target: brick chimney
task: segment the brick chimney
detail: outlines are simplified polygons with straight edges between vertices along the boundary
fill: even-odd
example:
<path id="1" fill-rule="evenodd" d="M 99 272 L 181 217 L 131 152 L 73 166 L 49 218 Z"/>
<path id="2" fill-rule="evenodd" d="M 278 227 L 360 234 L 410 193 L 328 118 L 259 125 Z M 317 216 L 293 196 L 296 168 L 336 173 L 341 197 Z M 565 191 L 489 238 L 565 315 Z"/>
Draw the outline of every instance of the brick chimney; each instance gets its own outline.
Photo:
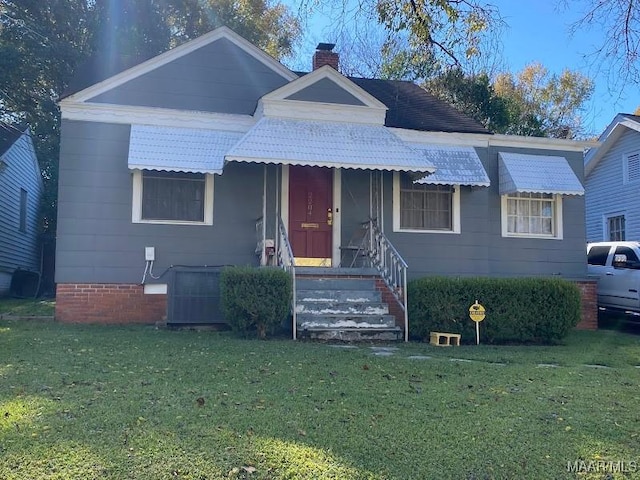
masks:
<path id="1" fill-rule="evenodd" d="M 338 71 L 339 63 L 339 54 L 332 51 L 336 44 L 324 43 L 319 43 L 313 56 L 313 71 L 323 66 L 328 65 Z"/>

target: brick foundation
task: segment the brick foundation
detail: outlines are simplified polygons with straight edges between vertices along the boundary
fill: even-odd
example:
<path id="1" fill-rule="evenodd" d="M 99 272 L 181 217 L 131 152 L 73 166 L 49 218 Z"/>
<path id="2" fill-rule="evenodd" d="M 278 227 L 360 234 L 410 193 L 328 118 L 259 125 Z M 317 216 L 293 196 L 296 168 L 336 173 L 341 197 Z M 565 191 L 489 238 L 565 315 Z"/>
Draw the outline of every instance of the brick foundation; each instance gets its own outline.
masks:
<path id="1" fill-rule="evenodd" d="M 589 280 L 590 281 L 577 281 L 575 282 L 581 292 L 581 320 L 575 328 L 585 330 L 596 330 L 598 326 L 597 287 L 597 282 Z"/>
<path id="2" fill-rule="evenodd" d="M 132 284 L 58 284 L 56 290 L 56 301 L 55 316 L 56 320 L 65 323 L 133 324 L 133 323 L 150 324 L 162 321 L 166 318 L 167 302 L 167 296 L 163 294 L 145 295 L 142 285 Z"/>
<path id="3" fill-rule="evenodd" d="M 382 278 L 376 277 L 376 289 L 381 292 L 382 296 L 382 302 L 387 304 L 389 308 L 389 313 L 395 317 L 396 321 L 396 325 L 404 330 L 404 311 L 400 304 Z"/>

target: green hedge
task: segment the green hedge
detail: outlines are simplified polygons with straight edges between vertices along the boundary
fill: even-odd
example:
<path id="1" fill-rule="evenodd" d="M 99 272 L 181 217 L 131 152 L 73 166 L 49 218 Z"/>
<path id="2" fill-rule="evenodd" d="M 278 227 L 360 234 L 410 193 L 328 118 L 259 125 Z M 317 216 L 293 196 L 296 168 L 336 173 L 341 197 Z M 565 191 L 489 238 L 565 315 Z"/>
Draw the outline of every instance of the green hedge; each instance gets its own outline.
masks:
<path id="1" fill-rule="evenodd" d="M 566 280 L 547 278 L 519 278 L 515 279 L 493 278 L 461 278 L 427 277 L 408 282 L 408 306 L 409 330 L 412 337 L 428 340 L 430 331 L 437 331 L 461 334 L 463 343 L 475 343 L 475 323 L 469 317 L 469 307 L 477 300 L 486 308 L 486 318 L 480 325 L 480 343 L 535 343 L 546 344 L 560 342 L 580 320 L 580 291 L 576 285 Z"/>
<path id="2" fill-rule="evenodd" d="M 255 332 L 259 338 L 265 338 L 268 334 L 272 334 L 280 328 L 288 317 L 291 310 L 291 280 L 289 275 L 282 270 L 274 268 L 226 267 L 221 273 L 220 286 L 222 309 L 227 321 L 235 331 L 246 336 Z"/>

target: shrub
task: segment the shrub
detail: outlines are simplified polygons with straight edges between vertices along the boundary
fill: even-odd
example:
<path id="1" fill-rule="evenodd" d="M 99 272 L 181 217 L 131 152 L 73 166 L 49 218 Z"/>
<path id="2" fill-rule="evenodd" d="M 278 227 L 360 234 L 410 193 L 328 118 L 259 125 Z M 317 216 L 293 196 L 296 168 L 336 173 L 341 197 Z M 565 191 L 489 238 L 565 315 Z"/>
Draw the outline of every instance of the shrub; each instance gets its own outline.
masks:
<path id="1" fill-rule="evenodd" d="M 235 331 L 245 335 L 255 331 L 259 338 L 266 338 L 267 334 L 273 334 L 288 317 L 291 307 L 291 280 L 289 274 L 279 269 L 273 268 L 227 267 L 221 273 L 220 288 L 223 313 L 227 321 Z"/>
<path id="2" fill-rule="evenodd" d="M 461 278 L 427 277 L 408 282 L 408 312 L 411 335 L 426 340 L 431 331 L 461 333 L 463 342 L 475 343 L 475 323 L 469 317 L 469 307 L 477 300 L 486 308 L 486 316 L 480 327 L 480 339 L 482 343 L 556 343 L 564 338 L 580 319 L 580 292 L 576 285 L 569 281 L 553 278 Z"/>

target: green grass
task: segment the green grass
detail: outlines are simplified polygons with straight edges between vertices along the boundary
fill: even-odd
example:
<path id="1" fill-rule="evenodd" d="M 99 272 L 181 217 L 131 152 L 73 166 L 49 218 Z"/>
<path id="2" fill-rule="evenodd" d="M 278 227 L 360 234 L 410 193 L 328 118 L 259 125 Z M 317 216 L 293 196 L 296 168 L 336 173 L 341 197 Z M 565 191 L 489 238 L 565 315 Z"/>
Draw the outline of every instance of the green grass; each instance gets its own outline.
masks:
<path id="1" fill-rule="evenodd" d="M 0 297 L 0 315 L 31 316 L 50 316 L 54 315 L 55 304 L 55 300 L 51 299 L 38 300 L 30 299 L 21 299 Z"/>
<path id="2" fill-rule="evenodd" d="M 485 479 L 640 478 L 640 337 L 608 331 L 572 333 L 565 345 L 550 347 L 476 347 L 440 348 L 422 344 L 399 345 L 393 356 L 375 356 L 367 344 L 350 349 L 305 342 L 240 340 L 227 333 L 158 330 L 151 327 L 70 326 L 49 322 L 0 321 L 0 479 L 177 479 Z M 607 476 L 607 472 L 579 474 L 567 472 L 567 463 L 578 460 L 639 462 L 637 472 Z M 432 357 L 427 359 L 408 358 L 417 355 Z"/>

